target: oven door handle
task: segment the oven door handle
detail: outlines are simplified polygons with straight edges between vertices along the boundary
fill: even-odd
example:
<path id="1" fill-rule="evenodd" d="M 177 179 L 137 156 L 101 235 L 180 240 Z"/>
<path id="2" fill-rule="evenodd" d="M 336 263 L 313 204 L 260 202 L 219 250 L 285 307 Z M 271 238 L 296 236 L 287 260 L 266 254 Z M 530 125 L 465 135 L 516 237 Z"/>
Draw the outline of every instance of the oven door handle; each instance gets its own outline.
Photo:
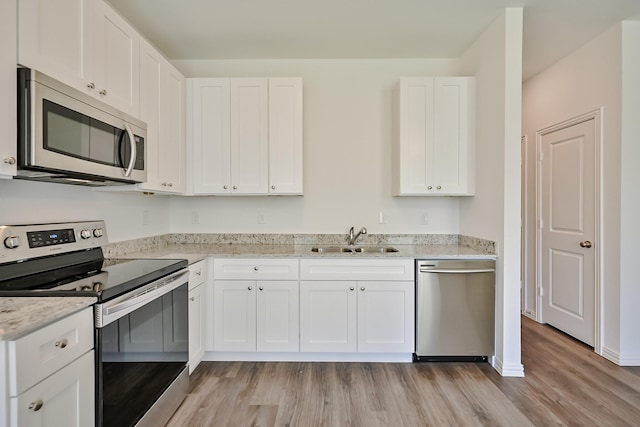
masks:
<path id="1" fill-rule="evenodd" d="M 130 313 L 150 302 L 165 295 L 188 282 L 189 271 L 185 269 L 134 290 L 131 294 L 127 294 L 106 303 L 95 305 L 95 315 L 96 327 L 101 328 Z"/>

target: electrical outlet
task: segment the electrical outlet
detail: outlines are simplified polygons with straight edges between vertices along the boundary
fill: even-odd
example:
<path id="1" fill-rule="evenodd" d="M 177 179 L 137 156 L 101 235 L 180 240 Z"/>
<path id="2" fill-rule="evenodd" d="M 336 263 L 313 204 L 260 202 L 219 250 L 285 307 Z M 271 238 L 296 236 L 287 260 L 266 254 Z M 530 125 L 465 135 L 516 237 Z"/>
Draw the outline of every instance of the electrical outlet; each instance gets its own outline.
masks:
<path id="1" fill-rule="evenodd" d="M 428 213 L 424 212 L 421 215 L 421 223 L 424 225 L 428 225 L 429 223 L 429 218 Z"/>
<path id="2" fill-rule="evenodd" d="M 380 211 L 379 214 L 379 224 L 387 224 L 389 219 L 387 215 L 385 215 L 383 211 Z"/>
<path id="3" fill-rule="evenodd" d="M 196 211 L 192 211 L 191 216 L 191 223 L 194 224 L 199 224 L 199 213 Z"/>
<path id="4" fill-rule="evenodd" d="M 147 210 L 143 210 L 142 215 L 142 224 L 146 226 L 147 225 L 149 225 L 149 211 Z"/>

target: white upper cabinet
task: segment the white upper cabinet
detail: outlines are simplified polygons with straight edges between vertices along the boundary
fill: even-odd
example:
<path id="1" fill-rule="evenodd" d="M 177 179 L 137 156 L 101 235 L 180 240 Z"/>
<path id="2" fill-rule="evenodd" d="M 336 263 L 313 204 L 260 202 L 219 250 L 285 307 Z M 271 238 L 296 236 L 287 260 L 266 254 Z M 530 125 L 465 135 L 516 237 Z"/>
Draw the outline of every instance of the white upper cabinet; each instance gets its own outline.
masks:
<path id="1" fill-rule="evenodd" d="M 185 186 L 185 79 L 159 52 L 143 39 L 140 39 L 140 118 L 147 123 L 146 159 L 147 182 L 139 185 L 141 190 L 171 193 L 184 193 Z"/>
<path id="2" fill-rule="evenodd" d="M 17 119 L 16 92 L 16 66 L 15 62 L 16 54 L 16 3 L 12 1 L 1 1 L 0 6 L 0 97 L 4 100 L 0 105 L 0 127 L 3 131 L 0 140 L 0 178 L 16 176 L 17 147 L 16 143 L 17 137 L 16 123 Z"/>
<path id="3" fill-rule="evenodd" d="M 302 78 L 269 78 L 269 194 L 282 194 L 301 195 L 303 191 L 303 113 Z"/>
<path id="4" fill-rule="evenodd" d="M 193 168 L 188 192 L 193 194 L 236 195 L 302 194 L 302 80 L 298 78 L 269 79 L 265 78 L 200 78 L 189 79 L 188 106 L 188 135 L 190 154 L 188 162 Z"/>
<path id="5" fill-rule="evenodd" d="M 426 77 L 422 78 L 401 78 L 395 93 L 395 107 L 394 186 L 394 195 L 405 196 L 433 195 L 438 196 L 456 195 L 460 196 L 473 195 L 474 159 L 474 112 L 475 108 L 474 85 L 475 79 L 471 77 Z"/>
<path id="6" fill-rule="evenodd" d="M 139 34 L 107 4 L 101 0 L 18 0 L 18 64 L 38 70 L 60 81 L 85 92 L 135 117 L 139 117 Z"/>
<path id="7" fill-rule="evenodd" d="M 264 194 L 268 192 L 268 92 L 267 79 L 248 78 L 231 79 L 230 85 L 231 93 L 231 110 L 230 114 L 231 126 L 230 132 L 231 142 L 231 175 L 230 184 L 232 193 L 239 194 Z"/>

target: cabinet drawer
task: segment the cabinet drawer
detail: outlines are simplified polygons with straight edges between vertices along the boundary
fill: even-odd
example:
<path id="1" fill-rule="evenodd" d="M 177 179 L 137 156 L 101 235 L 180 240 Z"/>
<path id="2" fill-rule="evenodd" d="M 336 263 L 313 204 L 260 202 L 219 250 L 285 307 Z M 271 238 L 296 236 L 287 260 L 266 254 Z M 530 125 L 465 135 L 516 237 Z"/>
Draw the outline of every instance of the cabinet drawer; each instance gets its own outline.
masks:
<path id="1" fill-rule="evenodd" d="M 382 259 L 378 258 L 356 259 L 333 259 L 302 259 L 300 262 L 300 276 L 301 280 L 408 280 L 413 281 L 415 276 L 413 259 Z"/>
<path id="2" fill-rule="evenodd" d="M 89 307 L 81 311 L 65 318 L 14 341 L 8 342 L 9 354 L 9 391 L 11 396 L 17 396 L 35 384 L 71 362 L 90 350 L 94 347 L 94 326 L 93 307 Z"/>
<path id="3" fill-rule="evenodd" d="M 221 279 L 261 280 L 297 280 L 299 272 L 299 264 L 298 259 L 287 258 L 281 259 L 272 258 L 246 259 L 233 259 L 214 259 L 214 279 Z"/>
<path id="4" fill-rule="evenodd" d="M 189 291 L 195 288 L 206 281 L 206 266 L 207 265 L 205 260 L 189 265 Z"/>

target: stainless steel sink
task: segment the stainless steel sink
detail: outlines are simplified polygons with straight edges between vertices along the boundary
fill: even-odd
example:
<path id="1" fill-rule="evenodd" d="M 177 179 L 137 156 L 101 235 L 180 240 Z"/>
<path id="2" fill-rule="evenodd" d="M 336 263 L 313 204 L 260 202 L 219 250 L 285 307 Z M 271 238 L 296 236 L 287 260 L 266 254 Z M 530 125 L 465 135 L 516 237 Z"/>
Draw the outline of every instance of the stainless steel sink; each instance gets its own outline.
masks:
<path id="1" fill-rule="evenodd" d="M 398 249 L 390 246 L 360 246 L 356 247 L 352 246 L 327 246 L 325 247 L 314 247 L 310 250 L 313 252 L 322 253 L 350 253 L 354 254 L 363 253 L 393 253 L 398 252 Z"/>

